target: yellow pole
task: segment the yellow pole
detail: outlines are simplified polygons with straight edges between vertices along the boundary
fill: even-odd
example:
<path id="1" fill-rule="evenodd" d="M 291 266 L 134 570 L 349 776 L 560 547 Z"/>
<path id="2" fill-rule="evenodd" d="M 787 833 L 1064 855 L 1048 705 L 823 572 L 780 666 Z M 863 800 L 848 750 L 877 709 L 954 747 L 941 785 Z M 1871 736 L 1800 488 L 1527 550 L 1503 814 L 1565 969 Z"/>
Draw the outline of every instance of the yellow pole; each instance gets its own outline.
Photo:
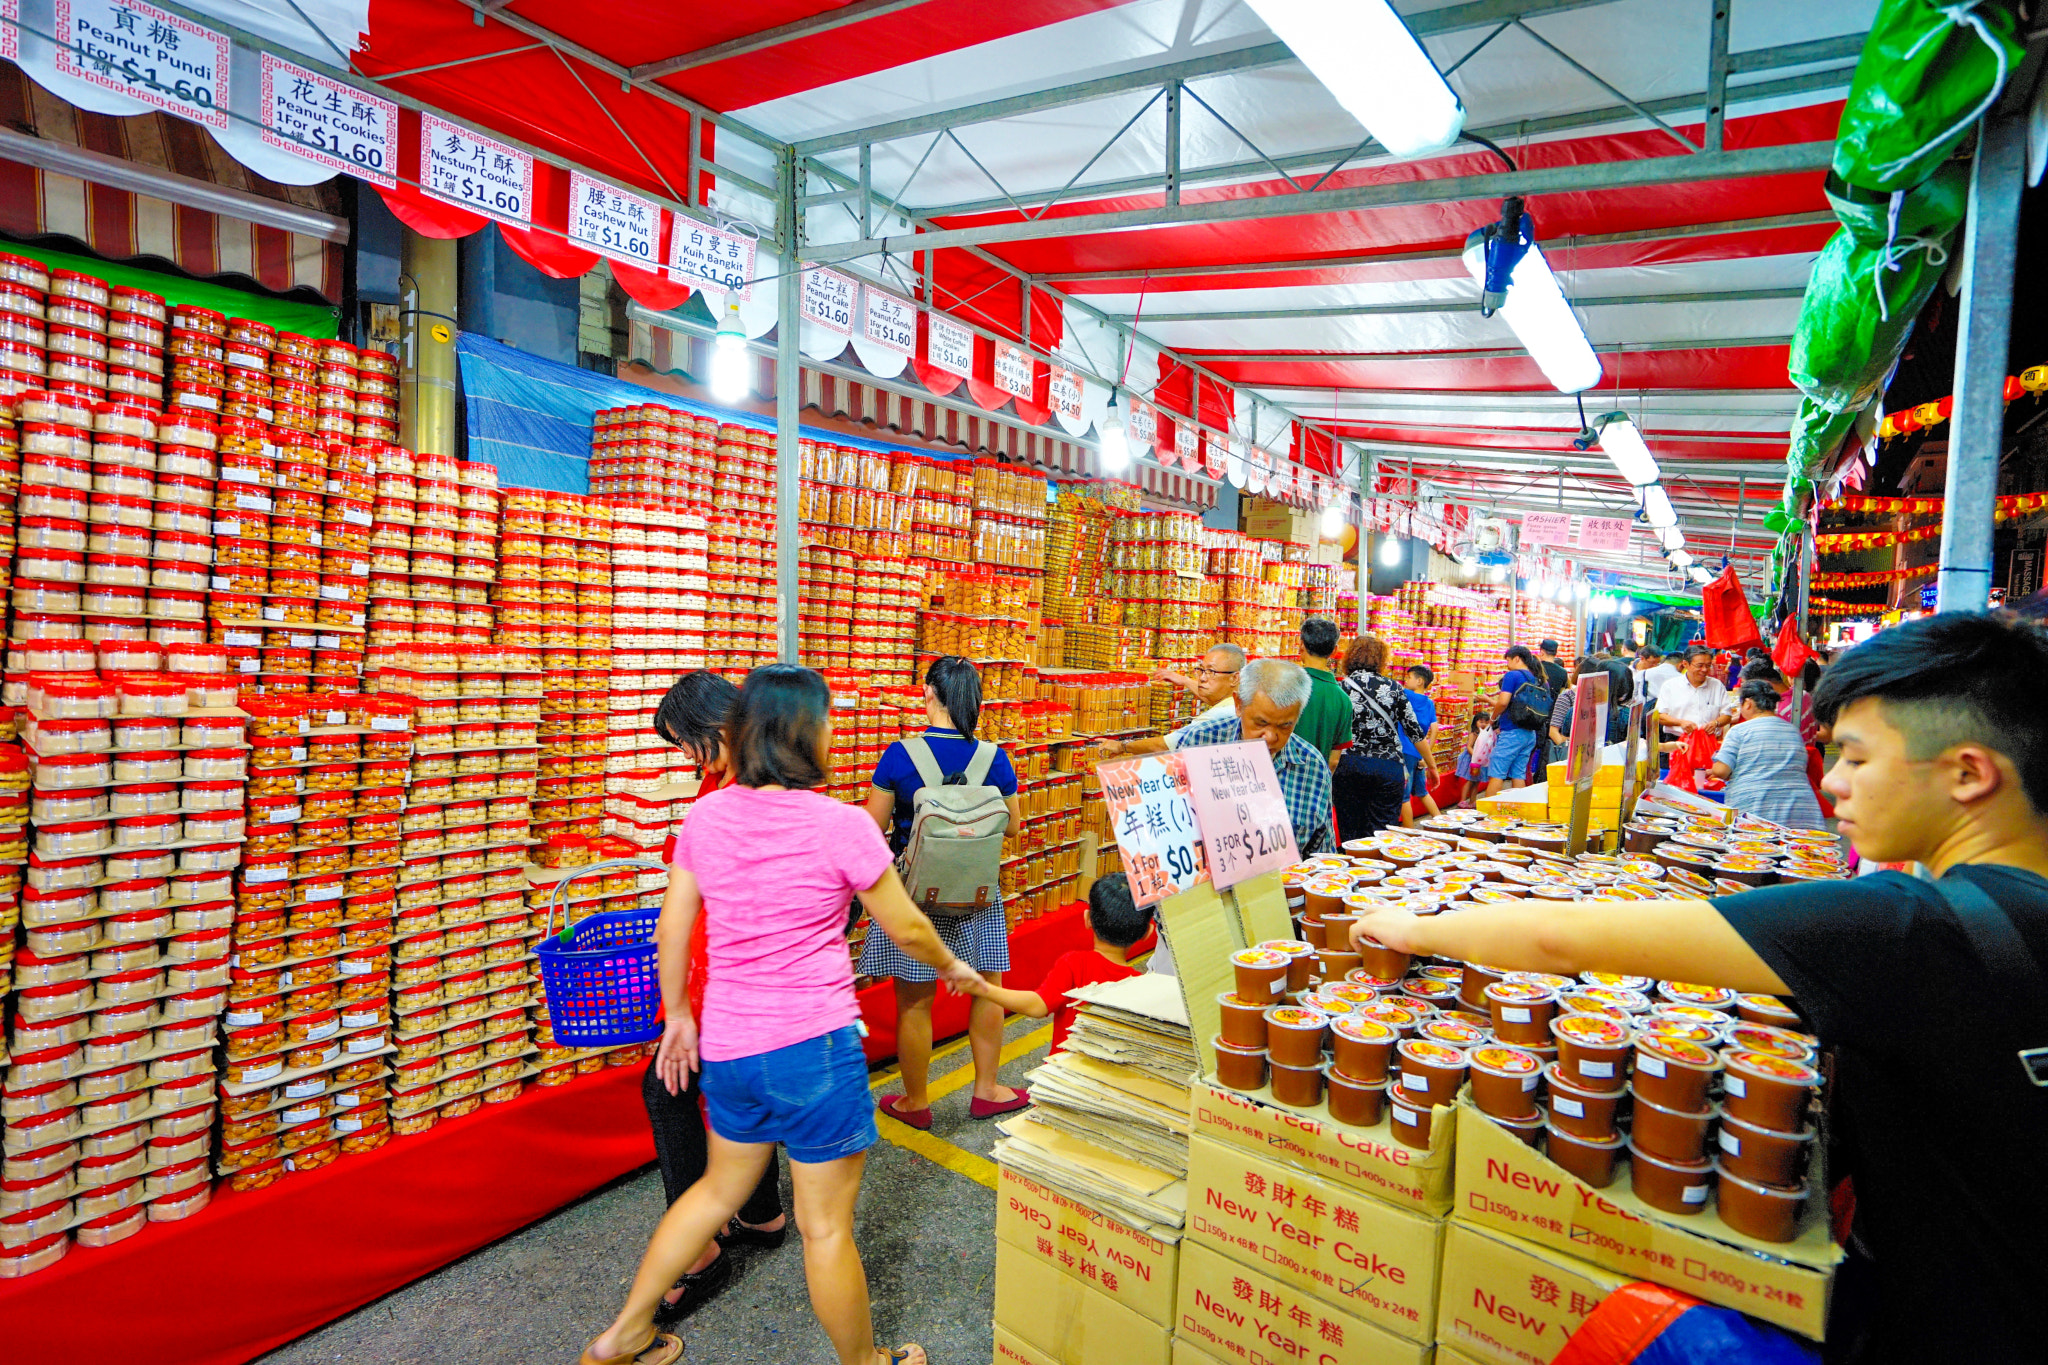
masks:
<path id="1" fill-rule="evenodd" d="M 455 349 L 457 294 L 457 241 L 429 238 L 406 228 L 404 232 L 401 268 L 401 442 L 410 450 L 423 454 L 455 455 L 456 440 L 457 359 Z"/>

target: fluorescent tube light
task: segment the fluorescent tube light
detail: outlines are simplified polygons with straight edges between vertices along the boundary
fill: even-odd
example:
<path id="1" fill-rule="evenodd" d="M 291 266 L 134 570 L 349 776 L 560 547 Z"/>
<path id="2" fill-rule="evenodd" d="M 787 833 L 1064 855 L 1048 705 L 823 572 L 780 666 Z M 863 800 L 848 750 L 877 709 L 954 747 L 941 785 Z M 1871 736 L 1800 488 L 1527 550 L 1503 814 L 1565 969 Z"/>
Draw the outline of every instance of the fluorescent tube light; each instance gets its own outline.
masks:
<path id="1" fill-rule="evenodd" d="M 1660 547 L 1668 552 L 1682 549 L 1685 543 L 1685 538 L 1682 532 L 1675 526 L 1663 528 L 1659 535 Z"/>
<path id="2" fill-rule="evenodd" d="M 1578 393 L 1594 387 L 1601 379 L 1601 364 L 1537 244 L 1531 244 L 1514 268 L 1500 313 L 1548 380 L 1562 393 Z M 1462 257 L 1470 274 L 1484 286 L 1485 272 L 1483 228 L 1469 237 Z"/>
<path id="3" fill-rule="evenodd" d="M 1625 413 L 1615 412 L 1603 417 L 1598 443 L 1622 476 L 1634 488 L 1658 482 L 1660 478 L 1659 467 L 1637 427 Z"/>
<path id="4" fill-rule="evenodd" d="M 1448 147 L 1461 134 L 1466 112 L 1428 54 L 1386 0 L 1246 0 L 1249 6 L 1354 118 L 1394 157 L 1410 157 Z"/>
<path id="5" fill-rule="evenodd" d="M 1676 525 L 1676 516 L 1667 494 L 1660 484 L 1654 484 L 1640 490 L 1642 504 L 1648 524 L 1654 529 L 1660 530 Z"/>
<path id="6" fill-rule="evenodd" d="M 1692 564 L 1693 558 L 1688 552 L 1682 549 L 1678 549 L 1670 552 L 1667 557 L 1670 563 L 1676 568 L 1683 569 Z"/>

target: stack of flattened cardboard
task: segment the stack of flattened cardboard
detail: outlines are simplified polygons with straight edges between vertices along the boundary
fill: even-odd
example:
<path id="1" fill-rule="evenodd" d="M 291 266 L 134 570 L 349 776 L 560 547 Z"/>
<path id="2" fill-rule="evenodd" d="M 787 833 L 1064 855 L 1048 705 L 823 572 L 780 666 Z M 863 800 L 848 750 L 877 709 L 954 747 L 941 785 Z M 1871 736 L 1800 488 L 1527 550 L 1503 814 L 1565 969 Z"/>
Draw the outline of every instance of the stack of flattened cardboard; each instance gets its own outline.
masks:
<path id="1" fill-rule="evenodd" d="M 1169 977 L 1145 976 L 1079 988 L 1072 995 L 1083 1003 L 1065 1048 L 1029 1077 L 1034 1104 L 1026 1113 L 1005 1122 L 994 1153 L 999 1164 L 996 1320 L 997 1359 L 1021 1365 L 1169 1365 L 1180 1238 L 1187 1207 L 1185 1178 L 1189 1143 L 1188 1078 L 1195 1070 L 1194 1050 L 1178 987 Z"/>

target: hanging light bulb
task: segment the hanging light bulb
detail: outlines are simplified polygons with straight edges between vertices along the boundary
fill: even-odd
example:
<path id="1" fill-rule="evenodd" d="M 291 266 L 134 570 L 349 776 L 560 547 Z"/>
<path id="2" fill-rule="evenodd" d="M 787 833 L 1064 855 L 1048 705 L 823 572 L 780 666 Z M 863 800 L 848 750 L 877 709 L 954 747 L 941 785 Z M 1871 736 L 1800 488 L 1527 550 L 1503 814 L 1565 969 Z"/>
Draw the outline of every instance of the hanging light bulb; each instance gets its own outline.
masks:
<path id="1" fill-rule="evenodd" d="M 1507 570 L 1505 566 L 1495 566 L 1488 574 L 1489 581 L 1497 584 L 1505 582 L 1507 577 Z"/>
<path id="2" fill-rule="evenodd" d="M 1573 586 L 1573 591 L 1578 598 L 1583 600 L 1589 597 L 1591 593 L 1591 585 L 1589 581 L 1581 578 Z"/>
<path id="3" fill-rule="evenodd" d="M 1346 522 L 1347 510 L 1341 501 L 1333 501 L 1324 508 L 1321 515 L 1320 528 L 1322 535 L 1326 537 L 1335 537 L 1341 532 Z"/>
<path id="4" fill-rule="evenodd" d="M 1393 567 L 1400 564 L 1402 557 L 1402 550 L 1399 540 L 1390 533 L 1382 533 L 1378 558 L 1383 566 Z"/>
<path id="5" fill-rule="evenodd" d="M 1684 569 L 1693 563 L 1693 558 L 1688 552 L 1682 549 L 1671 551 L 1667 557 L 1669 561 L 1675 568 Z"/>
<path id="6" fill-rule="evenodd" d="M 1713 581 L 1714 576 L 1709 570 L 1697 565 L 1692 565 L 1689 571 L 1690 577 L 1694 583 L 1703 585 Z"/>
<path id="7" fill-rule="evenodd" d="M 709 374 L 709 386 L 714 401 L 734 403 L 746 398 L 750 391 L 747 338 L 736 292 L 728 291 L 721 306 L 719 326 L 715 334 Z"/>
<path id="8" fill-rule="evenodd" d="M 1119 473 L 1130 467 L 1131 457 L 1125 428 L 1117 407 L 1116 393 L 1113 388 L 1103 418 L 1098 427 L 1099 449 L 1105 473 Z"/>
<path id="9" fill-rule="evenodd" d="M 1674 525 L 1662 529 L 1659 533 L 1659 540 L 1661 548 L 1668 552 L 1675 551 L 1683 548 L 1685 541 L 1683 533 Z"/>

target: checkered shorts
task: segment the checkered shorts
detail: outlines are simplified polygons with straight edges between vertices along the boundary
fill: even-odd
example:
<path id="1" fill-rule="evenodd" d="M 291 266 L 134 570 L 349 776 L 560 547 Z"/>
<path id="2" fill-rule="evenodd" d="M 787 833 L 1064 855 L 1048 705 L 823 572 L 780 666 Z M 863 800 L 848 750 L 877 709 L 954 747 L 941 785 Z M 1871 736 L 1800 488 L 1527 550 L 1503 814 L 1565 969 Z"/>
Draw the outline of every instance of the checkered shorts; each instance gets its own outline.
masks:
<path id="1" fill-rule="evenodd" d="M 1005 910 L 1000 895 L 988 908 L 967 918 L 935 917 L 933 923 L 946 947 L 978 971 L 988 973 L 1007 971 L 1011 967 Z M 904 954 L 879 926 L 871 923 L 855 973 L 861 976 L 891 977 L 915 983 L 936 981 L 936 970 Z"/>

